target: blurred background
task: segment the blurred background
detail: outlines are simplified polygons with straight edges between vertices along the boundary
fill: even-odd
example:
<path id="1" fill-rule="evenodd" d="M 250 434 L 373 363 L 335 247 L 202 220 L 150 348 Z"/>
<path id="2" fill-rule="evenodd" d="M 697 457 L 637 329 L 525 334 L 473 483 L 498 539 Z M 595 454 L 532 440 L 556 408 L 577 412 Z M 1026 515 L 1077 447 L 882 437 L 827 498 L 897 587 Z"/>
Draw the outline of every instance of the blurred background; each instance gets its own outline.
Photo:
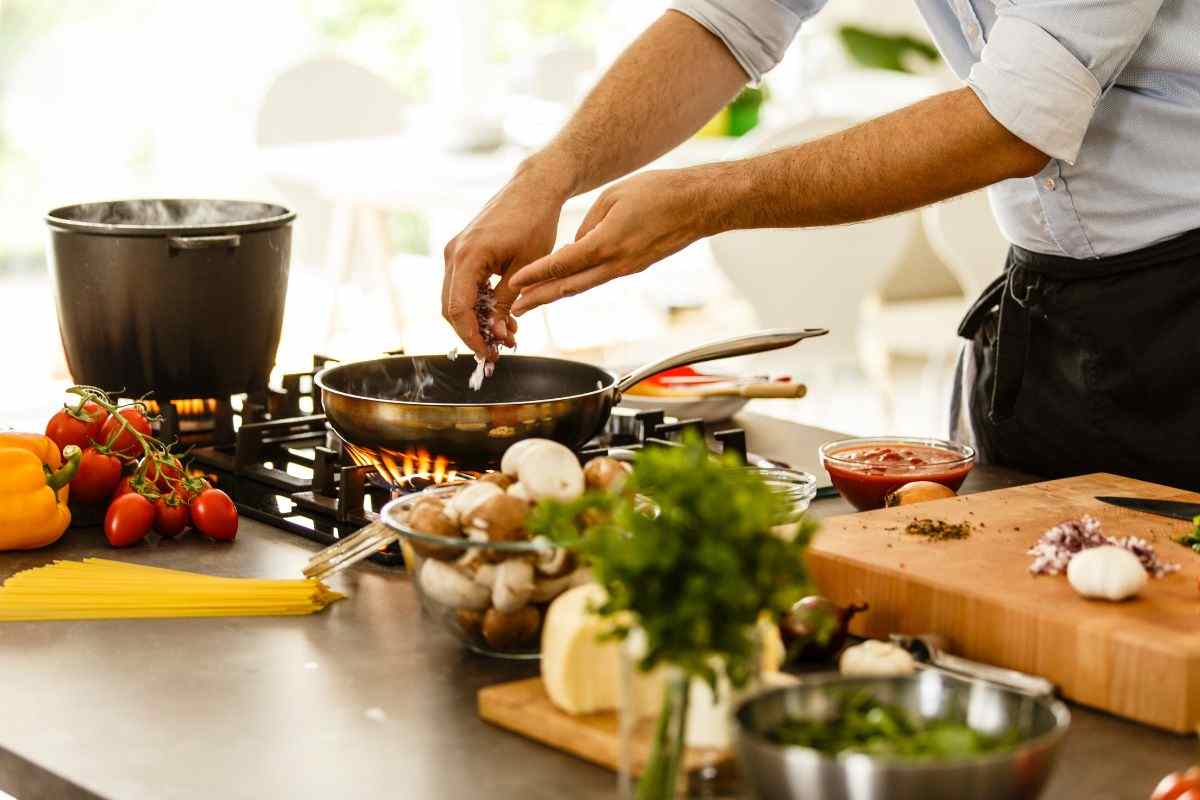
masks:
<path id="1" fill-rule="evenodd" d="M 404 346 L 409 352 L 446 352 L 456 340 L 439 315 L 442 247 L 498 188 L 521 159 L 548 139 L 601 71 L 666 5 L 658 0 L 257 0 L 56 0 L 0 0 L 0 334 L 8 367 L 0 425 L 41 426 L 46 400 L 68 384 L 44 253 L 44 212 L 69 203 L 130 197 L 216 197 L 277 201 L 299 211 L 279 369 L 305 369 L 315 350 L 347 359 Z M 864 225 L 821 230 L 740 232 L 699 243 L 646 272 L 527 316 L 521 327 L 520 348 L 623 366 L 675 347 L 758 327 L 826 326 L 834 333 L 769 364 L 810 384 L 804 401 L 763 401 L 763 411 L 852 433 L 940 434 L 956 346 L 954 327 L 967 302 L 1000 268 L 1004 246 L 979 195 Z M 753 154 L 828 133 L 951 87 L 955 82 L 933 50 L 912 4 L 836 0 L 805 29 L 782 65 L 657 166 L 677 166 Z M 564 208 L 560 239 L 571 239 L 592 198 L 582 196 Z"/>

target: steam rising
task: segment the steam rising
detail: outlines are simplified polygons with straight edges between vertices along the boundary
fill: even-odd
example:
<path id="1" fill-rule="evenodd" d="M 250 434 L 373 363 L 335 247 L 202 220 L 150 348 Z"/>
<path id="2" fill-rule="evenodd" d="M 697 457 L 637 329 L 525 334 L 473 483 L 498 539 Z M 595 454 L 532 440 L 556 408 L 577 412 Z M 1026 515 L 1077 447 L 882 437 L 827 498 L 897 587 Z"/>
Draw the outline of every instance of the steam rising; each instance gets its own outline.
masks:
<path id="1" fill-rule="evenodd" d="M 54 212 L 52 216 L 69 221 L 108 225 L 175 228 L 184 227 L 205 227 L 261 221 L 281 216 L 288 211 L 279 205 L 243 201 L 180 199 L 161 200 L 130 200 L 81 204 Z"/>

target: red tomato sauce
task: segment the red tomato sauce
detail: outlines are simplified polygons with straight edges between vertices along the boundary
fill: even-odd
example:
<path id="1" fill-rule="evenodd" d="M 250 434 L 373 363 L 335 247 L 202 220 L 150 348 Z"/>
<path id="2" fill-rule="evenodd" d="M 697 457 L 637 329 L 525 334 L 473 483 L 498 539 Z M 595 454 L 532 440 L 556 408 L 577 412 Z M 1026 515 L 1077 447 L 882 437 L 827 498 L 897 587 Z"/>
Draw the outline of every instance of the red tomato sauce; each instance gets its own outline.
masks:
<path id="1" fill-rule="evenodd" d="M 887 495 L 909 482 L 919 480 L 937 482 L 957 491 L 974 465 L 974 459 L 965 459 L 960 453 L 934 446 L 892 445 L 854 446 L 831 452 L 824 465 L 838 491 L 859 510 L 882 508 Z"/>

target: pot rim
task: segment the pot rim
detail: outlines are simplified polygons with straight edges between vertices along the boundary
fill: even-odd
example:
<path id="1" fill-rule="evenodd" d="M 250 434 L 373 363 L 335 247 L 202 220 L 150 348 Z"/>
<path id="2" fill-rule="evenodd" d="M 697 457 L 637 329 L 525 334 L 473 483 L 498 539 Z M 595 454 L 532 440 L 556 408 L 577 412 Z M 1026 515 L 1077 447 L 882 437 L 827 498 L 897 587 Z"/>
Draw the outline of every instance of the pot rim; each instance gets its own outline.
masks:
<path id="1" fill-rule="evenodd" d="M 242 200 L 225 200 L 213 198 L 123 198 L 119 199 L 69 204 L 52 209 L 44 217 L 46 223 L 51 229 L 85 234 L 148 237 L 171 236 L 190 236 L 221 233 L 244 233 L 275 228 L 289 224 L 296 218 L 296 212 L 276 203 Z M 187 225 L 118 224 L 89 222 L 69 218 L 64 215 L 83 206 L 110 204 L 122 202 L 143 202 L 220 203 L 265 206 L 278 213 L 268 217 L 215 224 Z"/>

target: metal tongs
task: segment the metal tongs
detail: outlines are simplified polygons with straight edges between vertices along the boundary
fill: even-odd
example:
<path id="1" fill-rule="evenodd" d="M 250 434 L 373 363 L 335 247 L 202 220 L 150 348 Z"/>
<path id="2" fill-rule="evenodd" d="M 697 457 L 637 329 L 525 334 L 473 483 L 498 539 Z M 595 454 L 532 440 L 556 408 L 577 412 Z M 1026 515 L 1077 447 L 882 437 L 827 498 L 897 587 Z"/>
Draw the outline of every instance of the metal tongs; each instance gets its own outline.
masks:
<path id="1" fill-rule="evenodd" d="M 937 634 L 928 634 L 913 636 L 892 633 L 889 640 L 910 653 L 919 665 L 970 680 L 981 680 L 998 685 L 1035 697 L 1052 695 L 1055 691 L 1055 685 L 1046 679 L 1017 671 L 972 661 L 946 652 L 946 640 Z"/>
<path id="2" fill-rule="evenodd" d="M 377 521 L 367 525 L 346 538 L 318 552 L 310 560 L 302 572 L 306 577 L 321 580 L 367 558 L 400 539 L 399 534 L 385 523 Z"/>

